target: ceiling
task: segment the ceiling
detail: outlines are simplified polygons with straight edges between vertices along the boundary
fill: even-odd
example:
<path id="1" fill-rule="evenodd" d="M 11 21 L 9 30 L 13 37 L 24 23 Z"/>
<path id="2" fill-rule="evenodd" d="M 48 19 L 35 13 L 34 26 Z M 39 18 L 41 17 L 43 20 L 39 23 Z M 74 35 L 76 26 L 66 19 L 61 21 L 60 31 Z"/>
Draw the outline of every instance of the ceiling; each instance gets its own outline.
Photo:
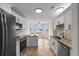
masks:
<path id="1" fill-rule="evenodd" d="M 29 19 L 49 19 L 53 17 L 54 16 L 56 15 L 51 11 L 53 11 L 53 9 L 55 13 L 55 10 L 54 10 L 56 7 L 62 4 L 60 3 L 13 3 L 14 7 L 13 5 L 12 10 L 13 10 L 23 17 Z M 35 9 L 37 8 L 41 8 L 43 11 L 43 12 L 39 14 L 35 13 Z"/>

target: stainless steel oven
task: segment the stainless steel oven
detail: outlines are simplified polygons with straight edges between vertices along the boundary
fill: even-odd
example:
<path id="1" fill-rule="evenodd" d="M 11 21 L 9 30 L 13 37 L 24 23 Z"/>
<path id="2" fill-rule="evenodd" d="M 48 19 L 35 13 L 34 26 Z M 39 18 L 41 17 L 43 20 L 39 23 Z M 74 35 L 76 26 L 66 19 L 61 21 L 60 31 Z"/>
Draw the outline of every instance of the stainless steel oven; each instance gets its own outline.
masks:
<path id="1" fill-rule="evenodd" d="M 22 52 L 26 47 L 26 38 L 25 37 L 21 39 L 20 42 L 20 52 Z"/>

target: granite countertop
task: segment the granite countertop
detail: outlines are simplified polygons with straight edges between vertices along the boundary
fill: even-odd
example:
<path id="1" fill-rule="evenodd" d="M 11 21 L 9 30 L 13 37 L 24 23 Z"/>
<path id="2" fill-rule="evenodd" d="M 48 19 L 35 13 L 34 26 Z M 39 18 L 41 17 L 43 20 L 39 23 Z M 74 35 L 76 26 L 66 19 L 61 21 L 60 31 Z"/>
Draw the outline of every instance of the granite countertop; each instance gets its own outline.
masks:
<path id="1" fill-rule="evenodd" d="M 52 37 L 57 39 L 56 40 L 68 47 L 71 48 L 72 48 L 71 40 L 70 40 L 63 38 L 59 39 L 61 38 L 54 36 L 56 37 Z"/>
<path id="2" fill-rule="evenodd" d="M 28 36 L 35 37 L 39 37 L 36 35 L 26 35 Z"/>
<path id="3" fill-rule="evenodd" d="M 60 42 L 70 48 L 72 48 L 72 46 L 70 45 L 72 45 L 70 40 L 62 39 L 61 40 L 57 40 Z"/>
<path id="4" fill-rule="evenodd" d="M 33 35 L 35 36 L 27 35 L 23 35 L 25 36 L 20 36 L 16 38 L 16 42 L 21 40 L 22 38 L 30 36 L 28 37 L 39 37 L 37 36 Z"/>

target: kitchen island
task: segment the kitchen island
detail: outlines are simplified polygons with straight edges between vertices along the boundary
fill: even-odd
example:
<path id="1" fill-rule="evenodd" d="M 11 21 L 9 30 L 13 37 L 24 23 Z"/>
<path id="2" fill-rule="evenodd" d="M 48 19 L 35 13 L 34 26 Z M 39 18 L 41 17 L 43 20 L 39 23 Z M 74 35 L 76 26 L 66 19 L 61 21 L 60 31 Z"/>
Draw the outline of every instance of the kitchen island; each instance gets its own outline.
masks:
<path id="1" fill-rule="evenodd" d="M 27 47 L 38 47 L 38 36 L 29 36 L 28 34 L 27 39 Z"/>

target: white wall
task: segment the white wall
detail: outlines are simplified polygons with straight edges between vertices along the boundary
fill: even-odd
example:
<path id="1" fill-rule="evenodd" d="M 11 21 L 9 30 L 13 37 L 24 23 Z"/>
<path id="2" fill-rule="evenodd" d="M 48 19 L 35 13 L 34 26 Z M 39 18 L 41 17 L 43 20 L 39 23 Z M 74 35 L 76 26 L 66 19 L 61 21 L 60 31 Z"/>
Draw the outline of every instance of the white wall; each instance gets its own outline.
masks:
<path id="1" fill-rule="evenodd" d="M 50 20 L 49 23 L 49 35 L 52 36 L 53 34 L 53 27 L 52 22 L 54 21 Z"/>
<path id="2" fill-rule="evenodd" d="M 79 21 L 78 16 L 79 18 L 78 11 L 78 4 L 72 4 L 72 48 L 71 55 L 76 56 L 78 56 L 79 55 L 78 53 L 79 51 L 77 50 L 79 50 L 78 48 L 79 44 L 78 46 L 79 41 L 79 37 L 78 32 L 79 29 L 78 24 L 79 23 L 78 19 Z"/>
<path id="3" fill-rule="evenodd" d="M 51 40 L 51 36 L 53 36 L 53 24 L 54 20 L 53 22 L 54 18 L 53 17 L 53 20 L 50 20 L 49 23 L 49 40 Z"/>

